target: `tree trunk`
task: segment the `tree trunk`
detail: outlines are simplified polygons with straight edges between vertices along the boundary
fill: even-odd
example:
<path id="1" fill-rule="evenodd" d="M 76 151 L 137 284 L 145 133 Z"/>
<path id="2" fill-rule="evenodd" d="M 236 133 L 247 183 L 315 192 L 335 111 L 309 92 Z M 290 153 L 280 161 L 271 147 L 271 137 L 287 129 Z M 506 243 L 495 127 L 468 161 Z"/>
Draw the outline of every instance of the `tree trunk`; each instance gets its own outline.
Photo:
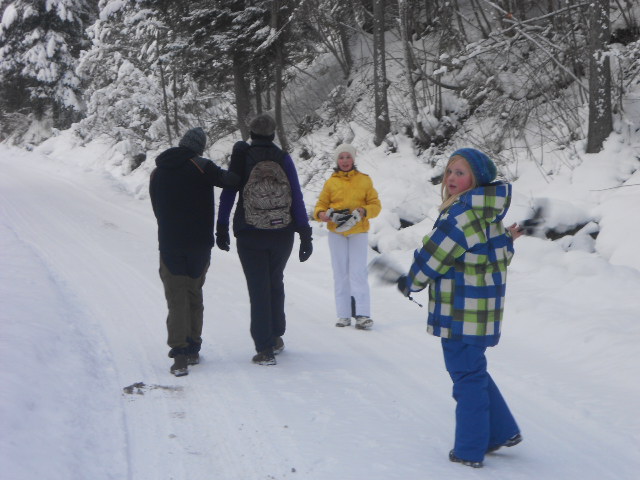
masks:
<path id="1" fill-rule="evenodd" d="M 385 4 L 385 0 L 374 0 L 373 36 L 374 58 L 374 89 L 375 111 L 375 128 L 374 145 L 380 145 L 390 130 L 390 125 L 387 95 L 387 89 L 385 43 L 384 34 L 385 26 L 384 22 Z"/>
<path id="2" fill-rule="evenodd" d="M 435 19 L 438 15 L 438 11 L 440 10 L 439 0 L 424 0 L 424 6 L 426 21 L 426 25 L 432 25 Z"/>
<path id="3" fill-rule="evenodd" d="M 473 7 L 473 11 L 483 36 L 483 38 L 488 39 L 491 31 L 491 25 L 487 18 L 483 9 L 479 4 L 477 0 L 471 0 L 471 4 Z M 482 23 L 484 19 L 484 24 Z"/>
<path id="4" fill-rule="evenodd" d="M 274 40 L 275 54 L 275 65 L 274 73 L 275 79 L 274 106 L 274 110 L 276 126 L 276 130 L 281 148 L 285 151 L 289 149 L 288 140 L 284 128 L 282 116 L 282 94 L 284 85 L 283 80 L 284 63 L 285 59 L 282 39 L 279 37 Z M 271 11 L 271 26 L 272 30 L 277 32 L 279 29 L 279 11 L 282 0 L 273 0 Z"/>
<path id="5" fill-rule="evenodd" d="M 236 102 L 236 116 L 239 129 L 244 140 L 248 139 L 250 135 L 249 128 L 247 122 L 252 112 L 251 107 L 250 94 L 246 79 L 247 70 L 242 60 L 236 53 L 233 57 L 234 90 Z"/>
<path id="6" fill-rule="evenodd" d="M 590 12 L 590 19 L 589 78 L 589 119 L 587 145 L 586 153 L 596 153 L 601 150 L 604 142 L 613 129 L 611 95 L 611 77 L 609 57 L 604 54 L 610 37 L 609 0 L 596 0 Z"/>
<path id="7" fill-rule="evenodd" d="M 284 128 L 282 116 L 282 102 L 283 80 L 283 72 L 284 56 L 282 50 L 282 46 L 278 44 L 276 53 L 275 78 L 274 109 L 276 125 L 276 129 L 281 148 L 285 151 L 288 151 L 289 146 L 287 137 Z"/>
<path id="8" fill-rule="evenodd" d="M 458 0 L 453 0 L 453 6 L 455 10 L 454 16 L 455 14 L 457 21 L 459 30 L 462 37 L 466 40 L 467 40 L 466 30 L 465 29 L 462 17 L 462 12 L 458 4 Z"/>
<path id="9" fill-rule="evenodd" d="M 271 87 L 273 83 L 273 79 L 270 71 L 264 72 L 265 78 L 265 83 L 263 87 L 264 95 L 264 107 L 263 107 L 265 111 L 270 111 L 272 108 L 272 89 Z"/>
<path id="10" fill-rule="evenodd" d="M 349 77 L 351 70 L 353 66 L 353 59 L 351 54 L 349 38 L 349 33 L 343 23 L 338 23 L 338 29 L 340 40 L 341 49 L 344 57 L 344 66 L 343 70 L 345 75 L 345 79 Z"/>
<path id="11" fill-rule="evenodd" d="M 410 36 L 408 31 L 409 11 L 407 0 L 398 0 L 399 7 L 400 27 L 403 46 L 404 62 L 404 69 L 410 104 L 412 115 L 412 121 L 414 134 L 420 144 L 427 144 L 430 140 L 425 132 L 419 119 L 419 113 L 413 79 L 413 61 L 411 51 Z"/>
<path id="12" fill-rule="evenodd" d="M 158 67 L 160 72 L 161 86 L 163 93 L 163 99 L 165 114 L 165 120 L 168 138 L 169 138 L 169 144 L 172 145 L 173 143 L 170 124 L 169 108 L 166 90 L 166 85 L 164 73 L 163 64 L 161 58 L 158 61 Z"/>
<path id="13" fill-rule="evenodd" d="M 344 60 L 346 69 L 345 74 L 345 78 L 349 77 L 353 64 L 353 59 L 350 47 L 350 34 L 343 21 L 339 21 L 337 26 L 339 34 L 341 48 L 343 52 Z M 342 12 L 346 15 L 348 11 L 347 22 L 353 22 L 354 20 L 353 6 L 349 5 L 350 6 L 343 6 Z"/>
<path id="14" fill-rule="evenodd" d="M 177 82 L 176 78 L 177 76 L 175 70 L 173 73 L 173 120 L 174 130 L 178 136 L 179 134 L 179 125 L 178 104 L 178 99 Z"/>
<path id="15" fill-rule="evenodd" d="M 263 89 L 263 84 L 260 78 L 260 73 L 256 70 L 254 73 L 254 93 L 256 108 L 256 114 L 260 114 L 263 113 L 263 105 L 262 101 Z"/>

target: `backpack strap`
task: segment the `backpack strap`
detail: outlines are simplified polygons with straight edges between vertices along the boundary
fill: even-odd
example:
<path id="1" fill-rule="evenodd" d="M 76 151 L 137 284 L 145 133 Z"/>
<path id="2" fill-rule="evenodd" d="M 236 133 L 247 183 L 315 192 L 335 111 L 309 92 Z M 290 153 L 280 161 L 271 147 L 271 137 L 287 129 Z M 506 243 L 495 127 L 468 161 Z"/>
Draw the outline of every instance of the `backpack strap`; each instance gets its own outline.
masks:
<path id="1" fill-rule="evenodd" d="M 198 164 L 197 159 L 199 157 L 194 157 L 189 160 L 203 175 L 205 173 L 203 168 Z"/>
<path id="2" fill-rule="evenodd" d="M 284 161 L 286 154 L 284 151 L 272 145 L 257 145 L 249 144 L 249 147 L 245 151 L 245 181 L 248 176 L 252 168 L 261 161 L 274 161 L 280 165 L 284 170 Z M 263 152 L 267 149 L 275 150 L 278 153 L 272 157 L 267 157 L 266 155 L 262 158 L 256 156 L 251 154 L 252 148 L 255 153 L 260 149 L 264 149 Z M 249 158 L 252 163 L 249 165 Z"/>

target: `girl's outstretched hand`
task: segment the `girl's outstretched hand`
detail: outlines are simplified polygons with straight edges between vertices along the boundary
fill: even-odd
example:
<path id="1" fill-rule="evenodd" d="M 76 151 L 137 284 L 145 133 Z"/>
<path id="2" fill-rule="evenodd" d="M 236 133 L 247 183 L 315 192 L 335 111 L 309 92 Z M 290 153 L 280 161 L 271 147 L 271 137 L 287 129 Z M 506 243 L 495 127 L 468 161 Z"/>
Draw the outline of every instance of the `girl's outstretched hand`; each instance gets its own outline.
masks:
<path id="1" fill-rule="evenodd" d="M 397 286 L 398 290 L 402 293 L 403 296 L 408 297 L 410 296 L 411 292 L 408 287 L 407 284 L 407 275 L 402 275 L 398 278 L 397 282 Z"/>
<path id="2" fill-rule="evenodd" d="M 512 225 L 508 227 L 508 230 L 513 240 L 515 240 L 521 236 L 524 232 L 524 228 L 517 224 L 518 223 L 513 223 Z"/>

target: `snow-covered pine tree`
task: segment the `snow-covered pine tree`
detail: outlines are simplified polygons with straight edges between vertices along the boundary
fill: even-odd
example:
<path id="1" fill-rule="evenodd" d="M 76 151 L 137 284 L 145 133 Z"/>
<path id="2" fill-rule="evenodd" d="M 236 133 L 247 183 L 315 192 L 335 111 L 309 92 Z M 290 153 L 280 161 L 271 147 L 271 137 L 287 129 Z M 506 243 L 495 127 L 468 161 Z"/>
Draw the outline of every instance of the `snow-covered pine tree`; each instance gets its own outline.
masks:
<path id="1" fill-rule="evenodd" d="M 16 0 L 1 2 L 0 41 L 0 113 L 0 134 L 5 137 L 15 134 L 15 141 L 38 142 L 44 138 L 52 128 L 67 128 L 82 110 L 82 101 L 80 97 L 80 80 L 75 72 L 79 52 L 88 43 L 84 31 L 95 17 L 97 0 Z"/>
<path id="2" fill-rule="evenodd" d="M 87 116 L 81 123 L 78 131 L 87 141 L 100 136 L 109 137 L 119 150 L 131 156 L 153 149 L 163 148 L 172 143 L 188 128 L 197 125 L 204 127 L 212 141 L 235 130 L 232 118 L 232 101 L 224 85 L 220 85 L 217 78 L 209 75 L 210 65 L 219 63 L 215 55 L 195 44 L 194 36 L 200 29 L 193 19 L 193 13 L 198 11 L 197 2 L 176 2 L 168 0 L 100 0 L 100 19 L 88 31 L 94 45 L 81 59 L 79 71 L 89 81 L 85 91 L 87 98 Z M 206 29 L 207 35 L 213 35 L 213 31 Z"/>
<path id="3" fill-rule="evenodd" d="M 204 83 L 210 83 L 234 92 L 237 125 L 244 139 L 249 136 L 247 118 L 257 109 L 253 106 L 261 100 L 254 95 L 257 89 L 259 95 L 260 87 L 270 82 L 266 69 L 270 59 L 268 55 L 256 55 L 257 48 L 266 41 L 269 35 L 269 12 L 263 2 L 247 2 L 243 0 L 221 1 L 196 0 L 192 2 L 191 13 L 182 19 L 182 28 L 191 38 L 189 54 L 194 70 L 194 77 Z M 251 83 L 258 86 L 252 96 Z"/>
<path id="4" fill-rule="evenodd" d="M 78 71 L 86 81 L 84 91 L 87 102 L 87 113 L 77 130 L 86 141 L 103 135 L 111 138 L 114 144 L 119 145 L 125 150 L 138 152 L 146 149 L 146 137 L 154 138 L 165 133 L 161 108 L 161 92 L 151 67 L 158 56 L 155 47 L 155 41 L 162 26 L 155 19 L 155 12 L 148 10 L 139 11 L 137 1 L 119 1 L 99 0 L 100 17 L 87 31 L 93 46 L 85 52 L 81 58 Z"/>
<path id="5" fill-rule="evenodd" d="M 188 77 L 180 75 L 179 85 L 169 74 L 172 70 L 167 67 L 183 48 L 179 37 L 174 28 L 164 22 L 169 2 L 164 1 L 128 0 L 100 0 L 100 18 L 87 30 L 93 46 L 82 55 L 78 71 L 87 81 L 84 90 L 87 101 L 87 113 L 76 131 L 87 141 L 98 137 L 109 138 L 113 145 L 125 155 L 132 157 L 158 147 L 165 147 L 177 136 L 175 131 L 182 129 L 181 120 L 176 112 L 183 111 L 182 105 L 175 105 L 195 90 Z M 163 102 L 163 94 L 169 98 L 167 102 Z M 180 95 L 175 95 L 180 88 Z"/>
<path id="6" fill-rule="evenodd" d="M 301 16 L 305 2 L 258 0 L 239 0 L 223 1 L 195 0 L 190 3 L 191 13 L 183 18 L 185 36 L 190 34 L 188 57 L 197 68 L 193 75 L 201 82 L 208 82 L 233 92 L 237 126 L 245 139 L 249 134 L 246 124 L 247 117 L 257 111 L 278 109 L 277 100 L 272 100 L 271 90 L 276 84 L 276 71 L 283 70 L 283 83 L 287 80 L 287 69 L 315 51 L 311 44 L 309 30 L 305 28 Z M 283 148 L 286 140 L 279 134 Z"/>

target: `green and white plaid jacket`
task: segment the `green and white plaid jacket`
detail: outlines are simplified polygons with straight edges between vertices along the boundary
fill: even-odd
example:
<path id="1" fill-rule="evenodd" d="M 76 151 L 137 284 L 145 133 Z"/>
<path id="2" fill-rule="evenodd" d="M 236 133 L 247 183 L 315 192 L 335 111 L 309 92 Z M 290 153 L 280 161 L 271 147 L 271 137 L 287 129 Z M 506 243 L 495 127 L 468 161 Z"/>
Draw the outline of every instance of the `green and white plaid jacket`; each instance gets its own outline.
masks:
<path id="1" fill-rule="evenodd" d="M 502 221 L 509 207 L 511 198 L 511 184 L 496 182 L 490 185 L 479 187 L 464 194 L 452 205 L 440 214 L 431 233 L 424 237 L 422 249 L 416 250 L 407 283 L 412 291 L 419 291 L 429 285 L 429 297 L 428 332 L 436 336 L 482 346 L 494 346 L 499 342 L 505 294 L 507 267 L 513 255 L 513 240 L 504 227 Z"/>

